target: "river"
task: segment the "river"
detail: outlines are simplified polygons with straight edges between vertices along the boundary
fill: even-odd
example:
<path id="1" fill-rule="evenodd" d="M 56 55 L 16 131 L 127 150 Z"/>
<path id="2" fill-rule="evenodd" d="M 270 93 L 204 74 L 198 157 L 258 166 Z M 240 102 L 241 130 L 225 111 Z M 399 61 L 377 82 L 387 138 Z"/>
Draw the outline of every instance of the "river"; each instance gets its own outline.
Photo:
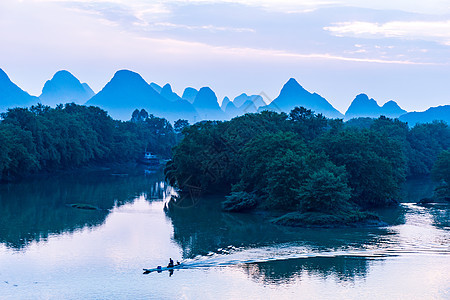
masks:
<path id="1" fill-rule="evenodd" d="M 442 204 L 423 207 L 413 204 L 419 198 L 431 194 L 432 185 L 428 179 L 409 180 L 403 190 L 403 202 L 399 208 L 382 210 L 377 213 L 391 226 L 380 228 L 309 229 L 277 226 L 267 222 L 271 215 L 223 213 L 219 210 L 220 199 L 216 197 L 186 199 L 186 207 L 178 207 L 170 213 L 165 213 L 163 207 L 174 190 L 164 184 L 162 172 L 146 172 L 142 169 L 133 168 L 69 174 L 32 179 L 19 183 L 0 185 L 0 299 L 409 299 L 450 299 L 450 206 Z M 182 262 L 183 268 L 171 274 L 167 272 L 143 274 L 142 269 L 167 264 L 169 257 Z M 69 204 L 75 203 L 89 204 L 100 209 L 94 210 L 73 208 Z"/>

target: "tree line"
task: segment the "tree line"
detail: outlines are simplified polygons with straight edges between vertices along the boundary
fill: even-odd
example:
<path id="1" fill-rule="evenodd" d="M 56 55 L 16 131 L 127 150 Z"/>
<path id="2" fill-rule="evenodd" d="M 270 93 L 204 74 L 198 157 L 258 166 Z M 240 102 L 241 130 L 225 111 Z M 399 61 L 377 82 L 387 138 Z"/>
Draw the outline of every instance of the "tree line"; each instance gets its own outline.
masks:
<path id="1" fill-rule="evenodd" d="M 97 107 L 89 106 L 83 106 L 70 103 L 53 108 L 39 104 L 30 108 L 18 108 L 10 109 L 5 113 L 1 114 L 0 131 L 0 180 L 12 180 L 38 172 L 52 172 L 58 170 L 71 169 L 90 164 L 136 161 L 145 150 L 150 151 L 167 158 L 171 156 L 171 148 L 175 145 L 177 135 L 170 123 L 166 120 L 149 115 L 144 110 L 138 111 L 138 118 L 134 114 L 132 120 L 126 122 L 114 120 L 103 110 Z"/>

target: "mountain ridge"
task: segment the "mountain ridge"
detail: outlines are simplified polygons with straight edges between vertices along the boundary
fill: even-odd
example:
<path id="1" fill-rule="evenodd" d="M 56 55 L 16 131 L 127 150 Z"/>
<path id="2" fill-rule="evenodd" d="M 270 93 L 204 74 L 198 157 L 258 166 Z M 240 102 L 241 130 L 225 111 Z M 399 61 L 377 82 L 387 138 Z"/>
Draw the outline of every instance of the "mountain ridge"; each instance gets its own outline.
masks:
<path id="1" fill-rule="evenodd" d="M 369 117 L 376 118 L 382 115 L 393 118 L 397 118 L 404 114 L 408 112 L 402 109 L 395 101 L 391 100 L 387 102 L 382 106 L 379 106 L 377 102 L 373 98 L 369 98 L 366 94 L 362 93 L 355 97 L 355 98 L 351 103 L 345 114 L 345 119 L 349 119 L 357 117 Z"/>
<path id="2" fill-rule="evenodd" d="M 5 112 L 8 108 L 19 107 L 26 107 L 35 104 L 39 103 L 39 98 L 31 95 L 22 89 L 14 83 L 11 80 L 4 70 L 0 68 L 0 112 Z"/>
<path id="3" fill-rule="evenodd" d="M 129 120 L 134 109 L 145 109 L 148 113 L 159 117 L 163 117 L 172 122 L 178 119 L 183 118 L 187 119 L 192 122 L 196 120 L 198 115 L 193 106 L 187 101 L 182 99 L 171 101 L 165 98 L 161 95 L 137 73 L 129 70 L 119 70 L 114 75 L 112 79 L 106 84 L 104 88 L 87 102 L 86 105 L 96 105 L 105 109 L 114 117 L 125 120 Z"/>
<path id="4" fill-rule="evenodd" d="M 179 119 L 187 119 L 192 122 L 208 119 L 224 120 L 248 113 L 265 110 L 283 111 L 287 113 L 295 106 L 303 106 L 317 113 L 321 113 L 330 118 L 343 118 L 370 117 L 375 118 L 381 115 L 406 121 L 410 126 L 420 122 L 429 122 L 437 118 L 450 123 L 446 114 L 450 114 L 447 105 L 432 107 L 422 112 L 406 112 L 393 100 L 388 101 L 381 106 L 373 99 L 364 94 L 357 95 L 352 101 L 344 116 L 337 110 L 324 98 L 316 93 L 310 93 L 293 78 L 289 79 L 283 86 L 277 98 L 267 105 L 261 96 L 243 93 L 231 100 L 226 96 L 220 106 L 216 95 L 210 87 L 204 87 L 200 90 L 190 87 L 185 88 L 182 97 L 173 92 L 171 85 L 167 83 L 162 87 L 152 82 L 148 84 L 139 74 L 129 70 L 118 70 L 98 94 L 94 93 L 87 83 L 82 83 L 67 70 L 60 70 L 44 85 L 42 94 L 39 98 L 31 95 L 24 91 L 10 80 L 9 76 L 0 67 L 0 111 L 19 106 L 25 107 L 41 102 L 46 105 L 68 102 L 82 103 L 86 99 L 85 105 L 97 105 L 106 110 L 114 117 L 124 120 L 130 119 L 132 111 L 143 108 L 155 116 L 164 117 L 171 121 Z M 55 95 L 59 95 L 59 101 L 55 101 Z"/>
<path id="5" fill-rule="evenodd" d="M 316 93 L 310 93 L 299 84 L 294 78 L 290 78 L 284 85 L 280 92 L 279 96 L 273 100 L 270 104 L 260 107 L 257 111 L 268 110 L 288 112 L 297 106 L 302 106 L 315 112 L 320 113 L 329 118 L 341 118 L 344 116 L 324 98 Z"/>
<path id="6" fill-rule="evenodd" d="M 72 74 L 66 70 L 61 70 L 56 72 L 51 79 L 46 81 L 42 90 L 42 92 L 39 98 L 42 104 L 47 105 L 54 106 L 58 104 L 63 103 L 73 102 L 79 104 L 83 104 L 95 95 L 95 94 L 92 90 L 87 83 L 82 83 Z"/>

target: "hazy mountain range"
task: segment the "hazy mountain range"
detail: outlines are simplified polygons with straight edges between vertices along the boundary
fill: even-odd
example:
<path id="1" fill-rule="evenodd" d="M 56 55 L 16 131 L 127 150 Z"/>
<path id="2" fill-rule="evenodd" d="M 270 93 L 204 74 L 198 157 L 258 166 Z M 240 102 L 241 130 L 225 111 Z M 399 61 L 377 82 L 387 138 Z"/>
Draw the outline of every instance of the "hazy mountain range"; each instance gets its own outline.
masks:
<path id="1" fill-rule="evenodd" d="M 31 96 L 12 82 L 4 71 L 0 68 L 0 112 L 4 112 L 8 107 L 25 107 L 39 103 L 52 106 L 62 103 L 73 102 L 79 104 L 93 105 L 98 106 L 108 111 L 113 118 L 129 120 L 134 109 L 146 109 L 149 114 L 165 118 L 172 122 L 178 119 L 187 119 L 192 123 L 202 120 L 226 120 L 240 115 L 268 110 L 287 113 L 296 106 L 303 106 L 329 118 L 342 118 L 346 120 L 359 117 L 370 117 L 375 118 L 381 115 L 406 121 L 412 126 L 417 123 L 430 122 L 434 120 L 443 120 L 450 124 L 450 105 L 435 107 L 431 108 L 424 112 L 412 112 L 408 113 L 392 100 L 381 106 L 373 99 L 364 94 L 357 95 L 344 115 L 336 109 L 324 98 L 316 93 L 311 93 L 304 88 L 292 77 L 282 88 L 279 95 L 270 103 L 266 103 L 261 95 L 248 95 L 244 93 L 231 100 L 228 96 L 224 98 L 220 106 L 216 95 L 210 87 L 203 87 L 199 90 L 192 87 L 186 87 L 181 97 L 173 91 L 171 85 L 167 83 L 162 87 L 155 83 L 148 83 L 137 73 L 127 70 L 121 70 L 116 72 L 113 77 L 102 90 L 95 94 L 87 83 L 82 83 L 68 71 L 59 71 L 49 80 L 45 84 L 39 97 Z"/>
<path id="2" fill-rule="evenodd" d="M 161 117 L 164 117 L 170 121 L 173 121 L 182 118 L 189 120 L 191 123 L 199 120 L 197 112 L 193 105 L 186 100 L 174 96 L 169 85 L 161 89 L 161 93 L 165 90 L 165 94 L 170 96 L 170 99 L 165 98 L 138 74 L 127 70 L 122 70 L 115 73 L 113 77 L 100 92 L 93 96 L 90 100 L 86 102 L 86 105 L 91 105 L 98 106 L 108 111 L 112 117 L 124 120 L 129 120 L 134 109 L 146 109 L 148 113 Z"/>
<path id="3" fill-rule="evenodd" d="M 360 94 L 353 100 L 350 106 L 345 114 L 345 118 L 349 119 L 357 117 L 370 117 L 375 118 L 381 115 L 393 118 L 397 118 L 402 115 L 406 113 L 406 111 L 400 108 L 397 103 L 391 100 L 386 103 L 380 107 L 374 99 L 370 99 L 366 94 Z"/>

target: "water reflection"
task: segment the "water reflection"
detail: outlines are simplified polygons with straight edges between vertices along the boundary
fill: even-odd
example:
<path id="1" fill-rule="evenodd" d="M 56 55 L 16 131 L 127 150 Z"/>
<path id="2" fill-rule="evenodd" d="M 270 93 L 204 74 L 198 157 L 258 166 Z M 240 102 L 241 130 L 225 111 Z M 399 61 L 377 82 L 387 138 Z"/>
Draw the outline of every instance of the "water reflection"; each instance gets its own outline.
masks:
<path id="1" fill-rule="evenodd" d="M 370 251 L 384 246 L 385 237 L 397 234 L 388 228 L 365 228 L 319 229 L 294 228 L 274 225 L 267 221 L 273 216 L 265 214 L 242 214 L 224 213 L 219 210 L 221 198 L 203 198 L 197 206 L 188 208 L 172 207 L 168 213 L 172 221 L 174 229 L 174 240 L 182 247 L 184 259 L 189 259 L 189 264 L 195 267 L 241 264 L 252 277 L 260 279 L 267 283 L 291 280 L 298 277 L 301 272 L 316 272 L 324 276 L 333 275 L 344 280 L 357 276 L 365 276 L 371 254 L 367 253 L 356 258 L 349 258 L 354 251 Z M 396 224 L 404 223 L 404 209 L 399 209 L 381 212 L 386 220 Z M 331 258 L 319 257 L 328 255 L 332 256 L 339 252 L 339 254 Z"/>
<path id="2" fill-rule="evenodd" d="M 305 259 L 303 258 L 299 259 L 283 260 L 260 263 L 249 264 L 242 267 L 245 272 L 254 280 L 266 284 L 288 284 L 298 280 L 301 280 L 303 276 L 309 276 L 313 275 L 318 278 L 327 279 L 331 277 L 340 282 L 353 282 L 357 279 L 364 278 L 368 272 L 370 260 L 364 257 L 350 257 L 342 256 L 332 258 L 316 257 Z"/>
<path id="3" fill-rule="evenodd" d="M 267 221 L 273 216 L 266 213 L 254 214 L 225 213 L 220 211 L 221 198 L 208 197 L 198 201 L 196 206 L 187 208 L 172 206 L 168 213 L 174 228 L 174 240 L 182 247 L 183 255 L 191 267 L 206 267 L 238 265 L 254 280 L 269 283 L 291 282 L 311 273 L 324 278 L 334 277 L 339 281 L 353 280 L 357 277 L 366 277 L 372 259 L 382 259 L 407 253 L 450 253 L 448 248 L 449 232 L 437 233 L 436 229 L 449 229 L 449 207 L 441 207 L 423 208 L 411 203 L 405 203 L 396 208 L 383 209 L 376 211 L 381 219 L 391 226 L 383 228 L 355 228 L 317 229 L 295 228 L 274 225 Z"/>
<path id="4" fill-rule="evenodd" d="M 45 241 L 49 235 L 71 232 L 81 228 L 98 226 L 103 223 L 111 208 L 115 206 L 120 206 L 133 200 L 138 196 L 144 194 L 148 200 L 163 198 L 165 187 L 162 183 L 163 176 L 161 172 L 148 173 L 143 177 L 144 171 L 138 167 L 134 168 L 118 169 L 62 175 L 45 178 L 33 179 L 18 183 L 0 185 L 0 242 L 13 249 L 21 249 L 33 241 Z M 88 204 L 100 208 L 99 210 L 88 210 L 72 208 L 66 204 L 79 203 Z"/>
<path id="5" fill-rule="evenodd" d="M 449 230 L 450 228 L 450 203 L 438 203 L 433 205 L 432 204 L 433 208 L 429 210 L 433 220 L 433 224 L 436 228 Z"/>

